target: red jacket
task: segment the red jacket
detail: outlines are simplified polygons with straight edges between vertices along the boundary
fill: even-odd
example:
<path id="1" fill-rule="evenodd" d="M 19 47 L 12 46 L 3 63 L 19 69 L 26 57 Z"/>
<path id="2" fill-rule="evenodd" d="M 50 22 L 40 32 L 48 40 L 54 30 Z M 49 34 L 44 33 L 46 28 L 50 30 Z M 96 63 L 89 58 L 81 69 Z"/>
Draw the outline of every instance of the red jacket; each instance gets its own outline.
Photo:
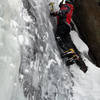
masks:
<path id="1" fill-rule="evenodd" d="M 74 8 L 73 5 L 74 4 L 68 3 L 64 4 L 61 4 L 60 7 L 60 11 L 56 13 L 58 13 L 57 16 L 57 21 L 58 25 L 60 20 L 63 21 L 63 20 L 69 24 L 71 23 L 71 20 Z M 62 17 L 61 18 L 61 16 L 62 16 Z"/>

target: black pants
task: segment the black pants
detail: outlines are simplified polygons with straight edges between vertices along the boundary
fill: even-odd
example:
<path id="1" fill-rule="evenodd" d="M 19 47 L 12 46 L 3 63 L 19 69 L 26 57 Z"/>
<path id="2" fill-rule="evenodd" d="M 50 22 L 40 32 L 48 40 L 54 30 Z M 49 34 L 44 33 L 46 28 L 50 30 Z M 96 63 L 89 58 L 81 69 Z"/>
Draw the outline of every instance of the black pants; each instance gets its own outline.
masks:
<path id="1" fill-rule="evenodd" d="M 79 51 L 78 51 L 73 43 L 72 39 L 71 41 L 70 32 L 70 28 L 67 24 L 63 23 L 64 24 L 58 25 L 57 30 L 55 36 L 58 46 L 64 51 L 61 53 L 65 53 L 63 52 L 72 48 L 72 50 L 73 48 L 75 52 L 79 57 L 80 59 L 76 61 L 77 65 L 79 65 L 80 69 L 84 71 L 85 73 L 87 71 L 87 67 L 81 57 Z"/>
<path id="2" fill-rule="evenodd" d="M 69 25 L 66 24 L 66 23 L 62 23 L 64 24 L 58 25 L 57 30 L 55 35 L 57 42 L 57 43 L 60 47 L 61 48 L 65 51 L 69 49 L 73 48 L 78 55 L 78 51 L 73 43 L 73 40 L 72 42 L 69 32 L 70 34 L 70 29 Z"/>

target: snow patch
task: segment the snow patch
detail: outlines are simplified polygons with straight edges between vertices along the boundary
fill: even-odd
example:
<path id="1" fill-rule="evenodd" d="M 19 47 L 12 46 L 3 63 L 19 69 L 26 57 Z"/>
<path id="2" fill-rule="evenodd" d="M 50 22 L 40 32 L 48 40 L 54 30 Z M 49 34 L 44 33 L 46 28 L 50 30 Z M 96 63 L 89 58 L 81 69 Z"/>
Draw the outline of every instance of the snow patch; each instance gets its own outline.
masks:
<path id="1" fill-rule="evenodd" d="M 77 49 L 83 54 L 87 53 L 86 54 L 88 55 L 89 48 L 88 47 L 80 38 L 77 32 L 73 31 L 71 31 L 70 34 L 73 42 Z"/>

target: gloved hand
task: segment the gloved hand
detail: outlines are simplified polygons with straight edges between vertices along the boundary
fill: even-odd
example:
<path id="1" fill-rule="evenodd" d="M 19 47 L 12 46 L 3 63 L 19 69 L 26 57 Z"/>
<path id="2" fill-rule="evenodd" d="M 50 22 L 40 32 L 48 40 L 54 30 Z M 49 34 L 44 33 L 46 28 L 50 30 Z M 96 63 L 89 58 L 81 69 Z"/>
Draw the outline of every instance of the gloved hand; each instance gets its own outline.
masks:
<path id="1" fill-rule="evenodd" d="M 54 16 L 54 12 L 50 12 L 50 15 L 53 16 Z"/>
<path id="2" fill-rule="evenodd" d="M 52 16 L 56 16 L 56 13 L 54 12 L 50 12 L 51 17 Z"/>

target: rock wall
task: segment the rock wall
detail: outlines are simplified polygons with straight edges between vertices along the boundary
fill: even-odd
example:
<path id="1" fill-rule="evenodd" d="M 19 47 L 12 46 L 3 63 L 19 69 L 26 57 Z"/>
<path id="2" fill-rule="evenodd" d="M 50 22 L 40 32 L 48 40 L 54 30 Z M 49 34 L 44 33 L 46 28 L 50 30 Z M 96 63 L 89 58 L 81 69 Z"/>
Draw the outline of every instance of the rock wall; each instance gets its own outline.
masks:
<path id="1" fill-rule="evenodd" d="M 80 33 L 80 34 L 82 38 L 88 45 L 90 49 L 91 55 L 92 53 L 94 60 L 95 58 L 95 64 L 96 62 L 97 66 L 100 66 L 100 1 L 96 0 L 77 0 L 75 3 L 75 10 L 74 19 L 79 29 Z"/>

